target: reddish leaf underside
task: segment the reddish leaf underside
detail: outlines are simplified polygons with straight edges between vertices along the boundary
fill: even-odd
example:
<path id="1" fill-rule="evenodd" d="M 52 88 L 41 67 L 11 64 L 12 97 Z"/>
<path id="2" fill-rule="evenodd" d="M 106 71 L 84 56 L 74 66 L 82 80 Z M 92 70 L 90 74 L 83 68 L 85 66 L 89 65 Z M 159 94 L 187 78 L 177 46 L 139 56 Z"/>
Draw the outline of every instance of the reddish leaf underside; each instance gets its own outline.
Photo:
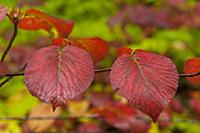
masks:
<path id="1" fill-rule="evenodd" d="M 52 46 L 43 48 L 35 52 L 30 59 L 25 70 L 25 83 L 32 95 L 36 96 L 43 101 L 51 104 L 55 107 L 59 106 L 67 100 L 72 99 L 79 95 L 88 88 L 92 81 L 94 73 L 93 68 L 93 63 L 89 53 L 81 49 L 74 46 L 67 46 L 63 48 L 56 46 Z"/>
<path id="2" fill-rule="evenodd" d="M 27 30 L 36 30 L 43 29 L 47 31 L 49 31 L 53 28 L 55 28 L 57 31 L 59 36 L 62 37 L 67 37 L 71 32 L 73 28 L 74 24 L 72 21 L 65 20 L 50 16 L 47 14 L 35 9 L 30 9 L 25 12 L 26 16 L 21 19 L 18 25 L 19 28 Z"/>
<path id="3" fill-rule="evenodd" d="M 21 19 L 18 25 L 19 28 L 29 30 L 38 30 L 43 29 L 49 31 L 50 31 L 50 30 L 52 27 L 49 22 L 43 19 L 34 17 L 28 17 Z"/>
<path id="4" fill-rule="evenodd" d="M 97 62 L 101 60 L 107 56 L 109 51 L 109 50 L 108 46 L 106 42 L 100 38 L 96 37 L 92 38 L 88 38 L 80 39 L 72 39 L 71 44 L 72 45 L 79 47 L 83 49 L 84 49 L 89 52 L 95 62 Z"/>
<path id="5" fill-rule="evenodd" d="M 131 54 L 132 53 L 132 49 L 126 47 L 121 47 L 123 48 L 119 48 L 117 51 L 117 56 L 120 56 L 126 54 Z"/>
<path id="6" fill-rule="evenodd" d="M 48 21 L 49 22 L 55 27 L 58 32 L 60 37 L 66 37 L 70 34 L 72 30 L 74 25 L 73 21 L 65 20 L 57 18 L 50 16 L 47 14 L 35 9 L 30 9 L 25 12 L 28 14 L 33 15 L 39 18 L 43 18 L 43 19 Z"/>
<path id="7" fill-rule="evenodd" d="M 110 74 L 111 84 L 114 90 L 118 89 L 119 94 L 123 96 L 138 109 L 152 118 L 154 122 L 157 120 L 161 112 L 174 96 L 176 92 L 178 84 L 178 76 L 176 68 L 172 61 L 168 58 L 163 56 L 152 53 L 139 50 L 136 50 L 133 55 L 123 55 L 117 58 L 112 67 L 111 73 Z"/>
<path id="8" fill-rule="evenodd" d="M 193 58 L 189 59 L 185 62 L 184 69 L 184 73 L 189 73 L 190 74 L 195 73 L 199 71 L 200 71 L 200 58 L 196 57 L 198 58 Z M 192 77 L 187 77 L 186 79 L 191 83 L 195 85 L 198 85 L 199 87 L 200 83 L 200 75 Z"/>

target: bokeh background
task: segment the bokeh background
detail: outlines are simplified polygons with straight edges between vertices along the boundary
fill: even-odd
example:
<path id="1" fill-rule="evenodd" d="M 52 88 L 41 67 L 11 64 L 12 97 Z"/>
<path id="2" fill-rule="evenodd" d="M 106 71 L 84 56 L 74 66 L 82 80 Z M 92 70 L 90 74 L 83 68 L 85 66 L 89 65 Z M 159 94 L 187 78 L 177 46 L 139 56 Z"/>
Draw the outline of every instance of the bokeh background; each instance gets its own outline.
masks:
<path id="1" fill-rule="evenodd" d="M 32 8 L 38 9 L 51 15 L 59 18 L 71 20 L 75 22 L 74 28 L 69 38 L 77 37 L 75 38 L 99 37 L 107 41 L 110 48 L 109 56 L 100 62 L 96 64 L 96 68 L 106 68 L 111 66 L 116 57 L 116 49 L 125 46 L 135 49 L 143 49 L 164 55 L 170 57 L 176 65 L 179 73 L 183 73 L 183 69 L 184 63 L 187 59 L 200 56 L 200 2 L 197 0 L 15 0 L 0 0 L 0 4 L 12 8 L 20 7 L 22 11 Z M 199 133 L 200 129 L 200 96 L 199 87 L 191 84 L 183 78 L 180 79 L 179 87 L 175 98 L 165 110 L 156 124 L 152 123 L 148 117 L 138 112 L 141 119 L 137 119 L 134 113 L 136 110 L 128 105 L 125 99 L 113 92 L 109 83 L 108 72 L 95 74 L 95 80 L 85 93 L 74 101 L 70 101 L 64 106 L 58 109 L 53 113 L 50 105 L 44 104 L 30 94 L 28 90 L 24 84 L 23 77 L 15 77 L 5 84 L 0 89 L 0 132 L 4 133 L 37 132 L 71 132 L 96 133 L 100 132 L 117 133 L 129 132 L 142 133 Z M 42 30 L 34 31 L 19 30 L 18 34 L 9 55 L 6 59 L 6 63 L 9 67 L 9 71 L 14 72 L 18 70 L 35 50 L 39 48 L 51 45 L 50 37 L 48 33 Z M 6 17 L 0 24 L 0 49 L 3 50 L 6 46 L 10 37 L 12 34 L 13 26 Z M 56 120 L 52 119 L 48 120 L 19 120 L 28 117 L 49 117 L 62 118 L 65 120 Z M 98 112 L 102 117 L 93 117 L 93 112 Z M 11 119 L 17 117 L 17 121 Z"/>

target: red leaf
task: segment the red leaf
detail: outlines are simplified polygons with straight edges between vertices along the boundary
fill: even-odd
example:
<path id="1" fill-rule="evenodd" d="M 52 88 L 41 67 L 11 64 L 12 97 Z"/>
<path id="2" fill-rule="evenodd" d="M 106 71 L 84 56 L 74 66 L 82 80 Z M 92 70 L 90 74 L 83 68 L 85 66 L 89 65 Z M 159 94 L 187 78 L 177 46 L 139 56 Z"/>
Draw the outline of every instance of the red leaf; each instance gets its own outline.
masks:
<path id="1" fill-rule="evenodd" d="M 31 56 L 36 50 L 37 49 L 32 46 L 28 45 L 19 45 L 21 46 L 14 47 L 12 48 L 9 54 L 10 54 L 11 61 L 16 64 L 18 68 L 20 68 L 24 66 Z"/>
<path id="2" fill-rule="evenodd" d="M 133 119 L 131 126 L 132 127 L 131 132 L 132 133 L 148 133 L 149 127 L 150 129 L 150 124 L 146 122 L 145 121 L 145 120 L 134 118 L 136 119 Z"/>
<path id="3" fill-rule="evenodd" d="M 7 11 L 8 13 L 8 8 L 6 8 L 2 5 L 0 5 L 0 21 L 2 21 L 6 15 Z"/>
<path id="4" fill-rule="evenodd" d="M 48 21 L 49 22 L 55 27 L 58 32 L 60 37 L 66 37 L 70 34 L 72 30 L 74 25 L 73 21 L 70 21 L 64 20 L 50 16 L 47 14 L 35 9 L 30 9 L 25 12 L 30 15 L 34 15 L 39 18 L 41 18 Z"/>
<path id="5" fill-rule="evenodd" d="M 47 103 L 51 103 L 55 107 L 60 105 L 69 99 L 72 99 L 79 95 L 88 88 L 92 81 L 94 73 L 92 60 L 89 54 L 85 51 L 76 47 L 72 46 L 67 46 L 63 48 L 56 46 L 51 46 L 49 47 L 43 48 L 35 52 L 30 59 L 25 70 L 25 82 L 32 95 L 36 96 L 43 101 Z"/>
<path id="6" fill-rule="evenodd" d="M 98 125 L 96 123 L 88 122 L 89 123 L 84 123 L 79 126 L 78 127 L 77 132 L 80 133 L 101 133 L 102 132 L 102 128 Z"/>
<path id="7" fill-rule="evenodd" d="M 55 18 L 51 17 L 53 18 L 49 21 L 51 22 L 52 22 L 52 23 L 55 27 L 58 32 L 60 37 L 66 37 L 70 34 L 72 30 L 74 25 L 73 21 L 68 21 L 60 19 Z"/>
<path id="8" fill-rule="evenodd" d="M 89 101 L 90 101 L 92 106 L 96 107 L 100 106 L 104 106 L 107 102 L 108 103 L 112 101 L 111 95 L 107 93 L 99 92 L 95 92 L 97 93 L 92 93 L 92 95 L 90 97 Z"/>
<path id="9" fill-rule="evenodd" d="M 0 63 L 0 76 L 4 76 L 5 75 L 7 71 L 7 67 L 2 63 Z"/>
<path id="10" fill-rule="evenodd" d="M 175 112 L 180 114 L 184 112 L 185 110 L 183 105 L 180 99 L 172 99 L 169 105 L 170 109 L 171 110 Z"/>
<path id="11" fill-rule="evenodd" d="M 110 75 L 111 83 L 114 90 L 118 89 L 119 94 L 120 94 L 129 100 L 135 107 L 151 117 L 153 120 L 155 122 L 166 105 L 168 104 L 175 94 L 178 84 L 178 75 L 175 66 L 169 58 L 159 55 L 152 53 L 139 50 L 134 52 L 136 53 L 132 55 L 123 55 L 117 58 L 112 67 Z"/>
<path id="12" fill-rule="evenodd" d="M 129 54 L 129 56 L 132 52 L 132 49 L 125 47 L 121 47 L 123 48 L 119 48 L 117 52 L 117 56 L 120 56 L 125 54 Z"/>
<path id="13" fill-rule="evenodd" d="M 130 130 L 128 129 L 132 128 L 131 124 L 137 112 L 132 108 L 125 104 L 119 103 L 110 102 L 110 103 L 105 104 L 105 106 L 101 106 L 98 108 L 96 108 L 92 111 L 96 114 L 104 118 L 105 121 L 109 124 L 119 129 L 124 130 Z"/>
<path id="14" fill-rule="evenodd" d="M 192 98 L 191 100 L 190 98 L 189 105 L 192 111 L 197 117 L 199 120 L 200 118 L 200 99 L 198 99 Z"/>
<path id="15" fill-rule="evenodd" d="M 66 46 L 70 44 L 70 41 L 68 39 L 64 38 L 56 38 L 52 40 L 53 45 L 57 45 L 62 47 Z"/>
<path id="16" fill-rule="evenodd" d="M 184 68 L 184 73 L 186 73 L 190 74 L 195 73 L 199 71 L 200 71 L 200 58 L 190 58 L 192 59 L 188 59 L 185 63 Z M 200 75 L 193 77 L 186 77 L 187 80 L 191 83 L 195 85 L 200 85 Z"/>
<path id="17" fill-rule="evenodd" d="M 18 27 L 22 29 L 29 30 L 38 30 L 43 29 L 49 31 L 50 31 L 50 30 L 52 27 L 49 22 L 41 18 L 31 17 L 27 17 L 22 19 L 21 19 L 19 23 L 18 22 Z"/>
<path id="18" fill-rule="evenodd" d="M 43 29 L 47 31 L 49 31 L 53 28 L 55 28 L 57 31 L 60 37 L 67 37 L 71 32 L 73 28 L 74 24 L 72 21 L 69 21 L 57 18 L 50 16 L 47 14 L 35 9 L 30 9 L 26 11 L 25 15 L 20 21 L 18 25 L 19 28 L 27 30 L 36 30 Z"/>
<path id="19" fill-rule="evenodd" d="M 107 43 L 103 40 L 97 37 L 93 38 L 89 38 L 81 39 L 72 39 L 71 44 L 72 45 L 77 46 L 83 49 L 84 49 L 89 52 L 95 62 L 97 62 L 101 60 L 107 56 L 109 51 L 109 49 Z"/>
<path id="20" fill-rule="evenodd" d="M 158 124 L 160 128 L 166 128 L 170 126 L 171 122 L 171 117 L 172 117 L 170 113 L 171 112 L 169 112 L 165 110 L 165 111 L 162 112 L 158 121 Z"/>

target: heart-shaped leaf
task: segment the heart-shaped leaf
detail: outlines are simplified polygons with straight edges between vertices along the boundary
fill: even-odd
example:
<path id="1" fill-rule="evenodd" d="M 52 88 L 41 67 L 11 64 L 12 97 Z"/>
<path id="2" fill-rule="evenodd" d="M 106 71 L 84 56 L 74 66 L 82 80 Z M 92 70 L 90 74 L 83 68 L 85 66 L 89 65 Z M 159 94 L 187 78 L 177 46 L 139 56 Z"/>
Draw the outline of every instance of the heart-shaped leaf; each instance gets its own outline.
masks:
<path id="1" fill-rule="evenodd" d="M 54 108 L 60 105 L 69 99 L 72 99 L 79 95 L 88 88 L 92 81 L 94 73 L 92 60 L 90 56 L 86 51 L 81 49 L 74 46 L 67 46 L 62 48 L 58 46 L 51 46 L 49 47 L 43 48 L 35 52 L 30 59 L 25 70 L 25 83 L 30 91 L 32 95 L 36 96 L 44 102 L 52 104 Z"/>
<path id="2" fill-rule="evenodd" d="M 170 101 L 174 96 L 176 92 L 178 84 L 178 76 L 176 68 L 172 61 L 167 57 L 148 52 L 140 50 L 136 50 L 134 54 L 126 54 L 118 57 L 114 63 L 110 74 L 111 84 L 114 90 L 118 90 L 119 94 L 123 96 L 138 109 L 151 117 L 155 123 L 164 108 Z"/>
<path id="3" fill-rule="evenodd" d="M 189 73 L 190 74 L 195 73 L 200 71 L 200 58 L 196 57 L 198 58 L 192 58 L 187 60 L 184 65 L 184 71 L 185 73 Z M 196 85 L 200 86 L 200 75 L 192 77 L 187 77 L 186 79 L 191 83 L 195 85 Z"/>

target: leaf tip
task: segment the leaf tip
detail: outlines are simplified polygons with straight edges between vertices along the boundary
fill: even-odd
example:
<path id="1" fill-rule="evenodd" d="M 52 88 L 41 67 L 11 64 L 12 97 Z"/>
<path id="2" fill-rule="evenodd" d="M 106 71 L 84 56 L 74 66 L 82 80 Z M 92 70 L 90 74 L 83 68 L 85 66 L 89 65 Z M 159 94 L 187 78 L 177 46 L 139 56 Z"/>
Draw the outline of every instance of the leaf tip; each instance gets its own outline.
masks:
<path id="1" fill-rule="evenodd" d="M 56 106 L 52 105 L 52 111 L 55 112 L 56 108 Z"/>

